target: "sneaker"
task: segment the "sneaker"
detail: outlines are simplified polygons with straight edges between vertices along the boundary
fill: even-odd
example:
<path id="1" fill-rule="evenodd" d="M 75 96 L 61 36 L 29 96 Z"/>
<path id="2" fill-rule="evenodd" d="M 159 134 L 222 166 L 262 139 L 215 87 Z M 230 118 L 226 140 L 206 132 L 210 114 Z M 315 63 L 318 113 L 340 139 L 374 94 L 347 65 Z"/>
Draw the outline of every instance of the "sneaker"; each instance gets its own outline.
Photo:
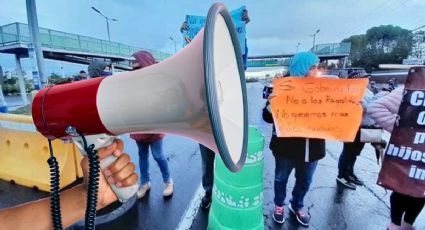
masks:
<path id="1" fill-rule="evenodd" d="M 146 182 L 148 183 L 143 184 L 137 192 L 137 195 L 139 199 L 142 198 L 150 191 L 151 187 L 151 183 L 150 182 Z"/>
<path id="2" fill-rule="evenodd" d="M 200 206 L 202 210 L 206 211 L 207 210 L 210 208 L 211 204 L 212 201 L 211 196 L 208 196 L 206 195 L 202 198 Z"/>
<path id="3" fill-rule="evenodd" d="M 356 190 L 356 186 L 347 179 L 344 177 L 337 177 L 337 182 L 347 188 L 351 189 Z"/>
<path id="4" fill-rule="evenodd" d="M 356 175 L 352 174 L 348 176 L 347 179 L 350 182 L 354 184 L 359 186 L 363 186 L 364 184 L 364 182 L 359 179 Z"/>
<path id="5" fill-rule="evenodd" d="M 284 215 L 284 209 L 282 205 L 282 207 L 278 206 L 275 205 L 275 209 L 273 215 L 273 219 L 276 223 L 281 224 L 283 224 L 285 222 Z"/>
<path id="6" fill-rule="evenodd" d="M 301 210 L 295 211 L 292 207 L 292 205 L 288 205 L 289 209 L 295 216 L 297 220 L 302 226 L 307 227 L 309 226 L 310 215 Z"/>
<path id="7" fill-rule="evenodd" d="M 171 179 L 169 182 L 165 183 L 165 187 L 163 192 L 163 196 L 166 197 L 168 197 L 172 196 L 173 192 L 173 182 Z"/>

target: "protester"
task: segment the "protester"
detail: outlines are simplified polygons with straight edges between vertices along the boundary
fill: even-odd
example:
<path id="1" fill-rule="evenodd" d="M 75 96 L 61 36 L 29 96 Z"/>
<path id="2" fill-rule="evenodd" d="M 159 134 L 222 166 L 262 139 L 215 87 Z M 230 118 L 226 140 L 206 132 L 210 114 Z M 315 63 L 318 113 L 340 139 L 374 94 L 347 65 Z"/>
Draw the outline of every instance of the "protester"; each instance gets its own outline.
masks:
<path id="1" fill-rule="evenodd" d="M 74 82 L 76 81 L 85 80 L 87 78 L 86 73 L 84 70 L 81 70 L 79 73 L 79 75 L 75 76 L 73 80 Z"/>
<path id="2" fill-rule="evenodd" d="M 368 86 L 369 90 L 371 90 L 375 96 L 377 94 L 381 91 L 376 85 L 376 82 L 374 81 L 370 81 L 369 85 Z"/>
<path id="3" fill-rule="evenodd" d="M 112 154 L 118 158 L 113 164 L 106 169 L 105 174 L 100 173 L 99 180 L 98 199 L 97 206 L 98 210 L 107 206 L 118 199 L 107 182 L 111 184 L 121 187 L 131 186 L 137 183 L 138 177 L 134 171 L 135 167 L 130 161 L 130 156 L 122 152 L 124 145 L 122 141 L 116 140 L 114 143 L 107 147 L 98 150 L 99 159 L 102 159 Z M 42 229 L 53 229 L 51 218 L 50 198 L 47 198 L 14 207 L 0 210 L 0 229 L 5 229 L 24 230 L 31 229 L 35 230 Z M 87 181 L 89 168 L 88 159 L 83 157 L 81 164 L 84 176 L 84 183 L 67 190 L 61 192 L 61 198 L 60 196 L 62 223 L 65 229 L 84 217 L 87 195 Z"/>
<path id="4" fill-rule="evenodd" d="M 357 175 L 355 175 L 354 170 L 355 163 L 358 157 L 362 151 L 366 143 L 361 140 L 361 133 L 362 129 L 381 129 L 376 126 L 374 120 L 366 113 L 368 105 L 374 100 L 377 99 L 374 95 L 372 91 L 366 88 L 365 94 L 362 101 L 363 113 L 361 125 L 358 130 L 356 134 L 355 138 L 353 142 L 345 142 L 343 145 L 343 149 L 339 159 L 338 166 L 338 171 L 337 182 L 342 185 L 348 188 L 356 190 L 356 185 L 361 186 L 364 184 L 362 180 L 359 179 Z M 360 70 L 351 72 L 347 79 L 369 78 L 367 77 L 371 76 L 364 71 Z M 381 154 L 385 147 L 384 142 L 381 137 L 382 142 L 372 143 L 373 147 L 375 147 L 378 159 L 382 154 Z"/>
<path id="5" fill-rule="evenodd" d="M 292 192 L 292 198 L 288 207 L 290 211 L 294 214 L 298 222 L 304 226 L 309 226 L 310 216 L 303 210 L 304 204 L 304 198 L 309 189 L 316 168 L 318 164 L 318 160 L 322 159 L 325 155 L 325 140 L 321 139 L 314 139 L 299 137 L 287 138 L 277 137 L 275 125 L 273 125 L 273 131 L 271 141 L 269 146 L 275 158 L 275 162 L 274 199 L 275 207 L 273 215 L 274 222 L 281 223 L 285 222 L 284 211 L 284 201 L 286 197 L 286 189 L 288 178 L 294 168 L 296 181 L 295 186 Z M 292 60 L 289 70 L 290 76 L 297 77 L 317 77 L 320 73 L 318 67 L 319 59 L 315 54 L 307 52 L 303 52 L 295 55 Z M 263 110 L 263 120 L 269 123 L 274 122 L 271 112 L 269 100 Z"/>
<path id="6" fill-rule="evenodd" d="M 242 59 L 244 66 L 245 71 L 247 68 L 247 63 L 248 51 L 247 40 L 245 37 L 245 47 L 244 54 L 242 55 Z M 245 24 L 248 24 L 250 21 L 251 20 L 249 16 L 247 8 L 242 11 L 241 18 L 241 20 L 245 22 Z M 181 26 L 180 29 L 180 31 L 182 34 L 190 29 L 190 26 L 187 21 L 184 21 Z M 191 42 L 191 38 L 189 36 L 185 35 L 183 39 L 187 42 L 185 43 L 189 43 Z"/>
<path id="7" fill-rule="evenodd" d="M 212 199 L 212 193 L 214 177 L 214 167 L 215 153 L 211 150 L 201 144 L 199 145 L 200 149 L 201 156 L 202 162 L 202 185 L 205 191 L 205 194 L 201 201 L 201 202 L 200 206 L 202 210 L 208 210 L 211 205 Z"/>
<path id="8" fill-rule="evenodd" d="M 425 198 L 416 198 L 393 191 L 390 197 L 391 213 L 391 222 L 386 229 L 391 230 L 410 230 L 414 229 L 412 226 L 423 208 L 425 203 Z M 398 87 L 390 93 L 371 104 L 368 108 L 368 113 L 373 120 L 379 125 L 389 132 L 392 132 L 393 128 L 398 116 L 398 111 L 403 97 L 404 87 Z"/>
<path id="9" fill-rule="evenodd" d="M 139 198 L 143 197 L 149 192 L 151 188 L 151 184 L 149 176 L 149 149 L 150 147 L 153 156 L 159 167 L 162 174 L 163 180 L 165 187 L 163 191 L 163 197 L 170 197 L 173 193 L 173 182 L 170 176 L 170 174 L 167 160 L 163 153 L 162 145 L 164 134 L 131 134 L 130 137 L 135 140 L 138 147 L 139 158 L 141 178 L 141 186 L 137 194 Z M 133 70 L 141 69 L 151 65 L 154 65 L 156 62 L 154 58 L 149 52 L 145 51 L 140 51 L 133 54 L 135 61 L 133 61 Z"/>
<path id="10" fill-rule="evenodd" d="M 244 67 L 245 71 L 247 68 L 247 61 L 248 53 L 247 38 L 245 38 L 245 51 L 243 55 L 242 56 Z M 250 22 L 250 18 L 248 14 L 248 10 L 246 9 L 244 9 L 242 13 L 242 17 L 241 19 L 246 23 L 244 24 L 248 24 Z"/>
<path id="11" fill-rule="evenodd" d="M 110 68 L 108 64 L 100 60 L 94 60 L 94 61 L 90 63 L 88 67 L 88 71 L 90 78 L 100 77 L 104 77 L 112 75 L 111 71 L 110 73 Z"/>

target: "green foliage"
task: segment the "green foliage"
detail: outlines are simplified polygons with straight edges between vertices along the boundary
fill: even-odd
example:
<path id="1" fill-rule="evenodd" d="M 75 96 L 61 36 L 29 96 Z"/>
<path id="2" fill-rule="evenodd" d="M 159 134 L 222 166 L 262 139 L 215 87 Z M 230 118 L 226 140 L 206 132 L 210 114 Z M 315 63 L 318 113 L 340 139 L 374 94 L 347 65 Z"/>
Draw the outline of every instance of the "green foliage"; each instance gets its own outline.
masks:
<path id="1" fill-rule="evenodd" d="M 51 73 L 50 77 L 49 78 L 53 79 L 57 79 L 61 78 L 61 76 L 55 73 Z"/>
<path id="2" fill-rule="evenodd" d="M 19 88 L 18 84 L 6 84 L 6 83 L 2 85 L 3 94 L 6 95 L 19 93 Z"/>
<path id="3" fill-rule="evenodd" d="M 2 90 L 4 95 L 11 95 L 20 93 L 20 89 L 18 80 L 16 78 L 12 78 L 4 81 L 4 82 L 2 85 Z M 32 80 L 26 80 L 25 83 L 25 87 L 26 93 L 30 93 L 33 89 L 33 84 Z"/>
<path id="4" fill-rule="evenodd" d="M 353 66 L 366 68 L 365 69 L 369 72 L 379 68 L 379 64 L 401 63 L 403 59 L 408 56 L 412 46 L 412 40 L 413 36 L 411 31 L 398 26 L 388 25 L 382 25 L 382 26 L 370 28 L 365 34 L 352 36 L 343 40 L 343 42 L 351 42 L 351 51 L 350 58 Z"/>
<path id="5" fill-rule="evenodd" d="M 3 83 L 5 84 L 9 84 L 12 85 L 16 84 L 17 80 L 17 78 L 11 78 L 9 79 L 5 79 Z"/>

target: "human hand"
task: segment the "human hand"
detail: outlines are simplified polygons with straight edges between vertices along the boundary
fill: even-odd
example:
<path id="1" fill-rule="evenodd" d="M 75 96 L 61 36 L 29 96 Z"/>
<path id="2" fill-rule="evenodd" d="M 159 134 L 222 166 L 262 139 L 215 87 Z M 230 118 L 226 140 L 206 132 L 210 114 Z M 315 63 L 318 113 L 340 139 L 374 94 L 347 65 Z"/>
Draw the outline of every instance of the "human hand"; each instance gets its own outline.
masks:
<path id="1" fill-rule="evenodd" d="M 180 32 L 183 33 L 183 31 L 187 31 L 189 28 L 189 26 L 187 22 L 185 22 L 187 21 L 183 22 L 182 26 L 180 28 Z"/>
<path id="2" fill-rule="evenodd" d="M 244 9 L 246 10 L 243 10 L 242 15 L 242 19 L 241 17 L 242 21 L 246 22 L 244 23 L 247 24 L 251 21 L 250 20 L 248 13 L 248 10 Z"/>
<path id="3" fill-rule="evenodd" d="M 114 184 L 118 187 L 125 187 L 133 185 L 138 182 L 138 175 L 134 171 L 136 166 L 131 162 L 128 154 L 122 152 L 124 145 L 121 140 L 115 140 L 114 143 L 107 147 L 99 149 L 98 152 L 99 160 L 101 160 L 112 154 L 117 158 L 109 167 L 104 170 L 104 173 L 100 173 L 99 178 L 98 199 L 97 208 L 100 209 L 108 205 L 117 200 L 117 196 L 115 194 L 112 190 L 109 184 Z M 89 166 L 89 162 L 86 156 L 81 162 L 81 166 L 83 171 L 84 177 L 85 188 L 87 189 L 88 176 Z"/>

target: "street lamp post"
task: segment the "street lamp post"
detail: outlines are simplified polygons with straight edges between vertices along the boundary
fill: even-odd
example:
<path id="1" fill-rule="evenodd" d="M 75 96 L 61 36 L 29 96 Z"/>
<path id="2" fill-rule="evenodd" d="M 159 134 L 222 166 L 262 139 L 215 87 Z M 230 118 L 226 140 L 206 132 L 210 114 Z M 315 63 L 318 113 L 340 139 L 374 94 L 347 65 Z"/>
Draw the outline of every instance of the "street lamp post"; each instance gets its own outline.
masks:
<path id="1" fill-rule="evenodd" d="M 36 8 L 36 4 L 35 0 L 26 0 L 27 15 L 28 21 L 28 26 L 30 34 L 31 42 L 29 50 L 29 56 L 34 57 L 35 61 L 35 66 L 34 64 L 33 69 L 34 87 L 38 90 L 44 87 L 47 83 L 47 77 L 45 76 L 44 65 L 44 59 L 39 30 L 38 22 L 38 18 Z M 19 58 L 19 54 L 17 57 Z"/>
<path id="2" fill-rule="evenodd" d="M 111 18 L 108 17 L 103 14 L 97 9 L 95 7 L 91 7 L 92 9 L 100 15 L 104 17 L 106 21 L 107 29 L 108 40 L 111 41 L 110 36 L 109 22 L 110 20 L 113 21 L 118 21 L 117 19 Z"/>
<path id="3" fill-rule="evenodd" d="M 174 38 L 170 36 L 169 38 L 172 42 L 173 40 L 174 46 L 175 54 L 177 50 L 176 47 L 177 40 L 176 42 Z"/>
<path id="4" fill-rule="evenodd" d="M 298 54 L 299 48 L 299 47 L 301 43 L 298 43 L 296 47 L 296 51 Z"/>
<path id="5" fill-rule="evenodd" d="M 319 29 L 314 33 L 315 34 L 309 35 L 313 37 L 313 45 L 312 50 L 314 53 L 315 39 L 316 35 L 320 32 L 320 29 Z"/>

